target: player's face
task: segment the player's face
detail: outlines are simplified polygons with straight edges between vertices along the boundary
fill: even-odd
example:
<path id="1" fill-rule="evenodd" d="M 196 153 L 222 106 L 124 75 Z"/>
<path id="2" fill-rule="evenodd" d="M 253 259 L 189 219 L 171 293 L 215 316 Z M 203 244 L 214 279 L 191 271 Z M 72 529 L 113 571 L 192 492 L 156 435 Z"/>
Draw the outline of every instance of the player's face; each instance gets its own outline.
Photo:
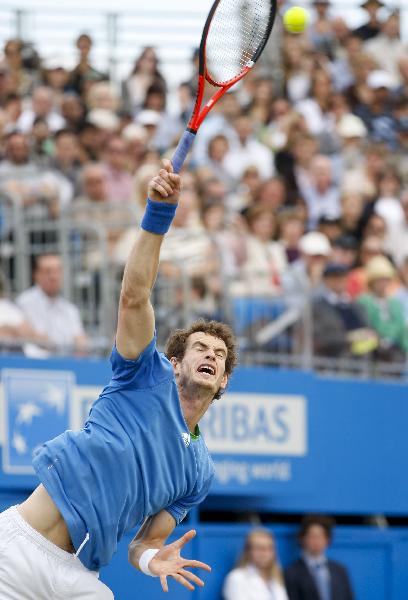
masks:
<path id="1" fill-rule="evenodd" d="M 172 360 L 176 376 L 182 384 L 195 384 L 210 390 L 215 394 L 221 388 L 225 388 L 227 383 L 227 376 L 225 373 L 225 364 L 227 356 L 227 348 L 224 341 L 211 335 L 201 332 L 197 332 L 190 335 L 187 341 L 187 346 L 183 359 L 179 362 L 174 359 Z"/>

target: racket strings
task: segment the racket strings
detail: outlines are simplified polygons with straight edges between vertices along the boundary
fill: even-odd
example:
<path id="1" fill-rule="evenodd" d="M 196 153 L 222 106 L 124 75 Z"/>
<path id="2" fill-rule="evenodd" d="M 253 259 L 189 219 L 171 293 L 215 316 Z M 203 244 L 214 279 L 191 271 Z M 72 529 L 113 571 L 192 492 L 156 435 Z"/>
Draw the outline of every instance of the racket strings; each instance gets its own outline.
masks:
<path id="1" fill-rule="evenodd" d="M 271 0 L 221 0 L 214 14 L 209 30 L 206 46 L 206 65 L 208 74 L 213 81 L 220 84 L 228 82 L 238 76 L 245 67 L 251 64 L 258 50 L 263 44 L 268 33 L 269 24 L 272 17 Z"/>

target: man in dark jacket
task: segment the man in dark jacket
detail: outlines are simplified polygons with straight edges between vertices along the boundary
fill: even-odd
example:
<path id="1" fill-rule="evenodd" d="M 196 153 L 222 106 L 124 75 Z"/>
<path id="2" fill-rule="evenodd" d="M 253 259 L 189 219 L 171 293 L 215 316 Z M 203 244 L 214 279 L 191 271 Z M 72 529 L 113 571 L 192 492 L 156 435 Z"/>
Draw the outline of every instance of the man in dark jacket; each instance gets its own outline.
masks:
<path id="1" fill-rule="evenodd" d="M 331 541 L 332 529 L 332 520 L 323 516 L 308 516 L 303 519 L 299 534 L 299 539 L 302 550 L 302 556 L 285 570 L 285 582 L 288 594 L 290 600 L 353 600 L 353 593 L 347 572 L 344 566 L 334 561 L 326 559 L 326 551 Z"/>

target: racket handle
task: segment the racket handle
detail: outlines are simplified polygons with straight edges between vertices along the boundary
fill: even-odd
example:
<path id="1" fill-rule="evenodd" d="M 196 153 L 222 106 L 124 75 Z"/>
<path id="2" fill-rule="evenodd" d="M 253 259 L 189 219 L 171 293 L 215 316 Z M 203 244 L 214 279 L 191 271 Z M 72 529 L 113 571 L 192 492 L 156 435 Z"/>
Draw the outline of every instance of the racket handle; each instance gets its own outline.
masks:
<path id="1" fill-rule="evenodd" d="M 190 132 L 192 131 L 185 130 L 179 142 L 175 152 L 173 156 L 172 161 L 173 168 L 175 173 L 179 173 L 195 138 L 196 133 Z"/>

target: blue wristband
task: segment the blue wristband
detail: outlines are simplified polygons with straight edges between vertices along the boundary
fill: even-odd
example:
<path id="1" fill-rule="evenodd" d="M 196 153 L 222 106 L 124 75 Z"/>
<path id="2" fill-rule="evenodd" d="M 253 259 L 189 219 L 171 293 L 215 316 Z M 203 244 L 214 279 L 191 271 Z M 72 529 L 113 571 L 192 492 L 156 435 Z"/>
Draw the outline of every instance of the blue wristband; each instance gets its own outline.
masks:
<path id="1" fill-rule="evenodd" d="M 149 232 L 162 235 L 166 233 L 169 229 L 177 208 L 177 204 L 173 204 L 164 202 L 159 202 L 153 201 L 148 198 L 145 212 L 141 224 L 142 229 Z"/>

